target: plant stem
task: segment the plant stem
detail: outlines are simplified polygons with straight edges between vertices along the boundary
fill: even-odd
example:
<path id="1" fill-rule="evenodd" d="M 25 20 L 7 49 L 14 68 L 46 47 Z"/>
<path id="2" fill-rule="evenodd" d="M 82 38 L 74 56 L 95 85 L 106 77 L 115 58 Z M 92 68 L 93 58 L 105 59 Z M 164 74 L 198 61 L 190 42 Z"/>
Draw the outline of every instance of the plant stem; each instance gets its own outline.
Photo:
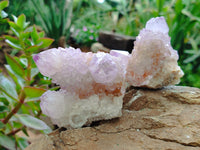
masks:
<path id="1" fill-rule="evenodd" d="M 36 116 L 38 119 L 42 113 L 42 112 L 43 111 L 39 110 L 37 115 Z"/>
<path id="2" fill-rule="evenodd" d="M 28 65 L 27 70 L 27 85 L 30 85 L 31 79 L 31 55 L 29 54 L 27 54 Z"/>
<path id="3" fill-rule="evenodd" d="M 19 128 L 8 133 L 7 136 L 15 135 L 17 132 L 21 131 L 24 126 L 20 128 Z"/>
<path id="4" fill-rule="evenodd" d="M 23 90 L 20 95 L 18 104 L 17 104 L 14 108 L 5 118 L 5 119 L 1 122 L 5 124 L 8 123 L 9 119 L 15 114 L 16 114 L 21 107 L 24 102 L 25 98 L 25 94 Z"/>

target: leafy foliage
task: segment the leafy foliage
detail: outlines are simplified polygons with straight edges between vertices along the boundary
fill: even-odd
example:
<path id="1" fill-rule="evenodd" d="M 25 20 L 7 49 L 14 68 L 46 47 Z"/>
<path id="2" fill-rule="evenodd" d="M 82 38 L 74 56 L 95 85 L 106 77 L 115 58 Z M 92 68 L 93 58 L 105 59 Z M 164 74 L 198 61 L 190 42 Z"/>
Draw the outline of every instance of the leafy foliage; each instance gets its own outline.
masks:
<path id="1" fill-rule="evenodd" d="M 41 113 L 39 105 L 39 98 L 47 89 L 48 85 L 42 84 L 37 84 L 35 79 L 38 76 L 42 77 L 32 59 L 32 55 L 40 50 L 49 46 L 53 41 L 52 39 L 44 37 L 44 32 L 38 32 L 35 26 L 29 26 L 29 22 L 26 22 L 26 18 L 23 14 L 18 17 L 13 16 L 13 21 L 8 21 L 10 28 L 14 35 L 13 36 L 7 35 L 4 36 L 6 40 L 5 41 L 14 49 L 16 49 L 22 53 L 22 55 L 18 57 L 9 54 L 5 54 L 6 59 L 8 64 L 5 65 L 8 75 L 6 74 L 0 73 L 0 100 L 1 98 L 0 107 L 0 144 L 1 144 L 0 148 L 16 149 L 16 146 L 21 149 L 24 149 L 28 144 L 27 140 L 16 135 L 17 132 L 22 131 L 27 135 L 27 127 L 32 128 L 38 130 L 43 130 L 46 132 L 50 132 L 51 130 L 43 121 L 38 118 Z M 34 116 L 29 115 L 33 114 Z"/>
<path id="2" fill-rule="evenodd" d="M 4 32 L 5 32 L 7 23 L 7 19 L 5 18 L 9 15 L 2 9 L 5 9 L 7 6 L 8 8 L 9 2 L 8 0 L 4 0 L 0 2 L 0 34 Z"/>
<path id="3" fill-rule="evenodd" d="M 5 11 L 2 10 L 7 7 L 8 7 L 9 3 L 9 1 L 7 0 L 3 0 L 5 1 L 1 1 L 0 4 L 0 13 L 1 11 L 0 15 L 0 19 L 6 18 L 8 15 Z"/>
<path id="4" fill-rule="evenodd" d="M 36 23 L 42 27 L 46 33 L 48 37 L 55 39 L 55 43 L 54 41 L 55 46 L 58 46 L 58 42 L 60 37 L 63 36 L 67 36 L 68 38 L 70 34 L 69 30 L 71 25 L 72 7 L 72 0 L 67 1 L 65 0 L 53 0 L 49 1 L 39 0 L 31 0 L 33 8 L 34 8 L 36 15 L 35 20 L 36 18 Z"/>
<path id="5" fill-rule="evenodd" d="M 200 81 L 200 75 L 199 77 L 200 69 L 199 61 L 200 59 L 200 48 L 199 50 L 200 37 L 197 31 L 200 31 L 200 13 L 198 9 L 199 9 L 200 5 L 200 1 L 194 1 L 196 0 L 189 1 L 185 1 L 177 0 L 175 4 L 175 12 L 176 12 L 173 20 L 172 23 L 171 38 L 172 36 L 171 41 L 174 48 L 178 50 L 180 57 L 180 64 L 185 74 L 184 78 L 182 80 L 181 84 L 184 85 L 200 87 L 200 83 L 196 81 Z"/>
<path id="6" fill-rule="evenodd" d="M 82 26 L 84 27 L 80 26 L 79 29 L 77 25 L 77 29 L 76 27 L 75 32 L 73 32 L 72 36 L 76 41 L 77 44 L 91 46 L 92 43 L 97 42 L 99 34 L 98 35 L 100 28 L 98 25 L 91 25 L 89 26 Z"/>

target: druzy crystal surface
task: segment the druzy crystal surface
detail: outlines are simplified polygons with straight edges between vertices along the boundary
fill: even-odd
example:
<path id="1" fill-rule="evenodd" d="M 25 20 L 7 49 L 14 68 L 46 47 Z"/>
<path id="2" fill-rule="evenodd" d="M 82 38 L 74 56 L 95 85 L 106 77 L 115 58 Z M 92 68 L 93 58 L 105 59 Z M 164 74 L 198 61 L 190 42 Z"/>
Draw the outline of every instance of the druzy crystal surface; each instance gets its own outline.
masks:
<path id="1" fill-rule="evenodd" d="M 126 79 L 129 84 L 133 86 L 140 87 L 156 88 L 160 88 L 164 86 L 177 84 L 180 82 L 180 78 L 184 75 L 181 69 L 177 64 L 178 56 L 177 51 L 173 49 L 170 42 L 170 38 L 168 34 L 169 29 L 165 20 L 164 17 L 156 17 L 158 18 L 153 18 L 148 21 L 145 28 L 141 30 L 134 43 L 134 48 L 130 57 L 128 66 L 127 71 Z"/>
<path id="2" fill-rule="evenodd" d="M 40 71 L 44 75 L 52 78 L 52 82 L 60 85 L 61 89 L 58 91 L 48 91 L 43 94 L 41 98 L 41 103 L 40 105 L 43 113 L 50 117 L 54 123 L 61 127 L 68 127 L 77 128 L 96 120 L 109 119 L 121 116 L 122 103 L 122 99 L 125 92 L 125 78 L 127 62 L 126 64 L 121 57 L 113 56 L 107 53 L 100 52 L 96 53 L 84 53 L 79 50 L 81 49 L 67 48 L 66 49 L 60 48 L 54 48 L 49 50 L 42 52 L 34 56 L 34 60 Z"/>
<path id="3" fill-rule="evenodd" d="M 168 34 L 169 29 L 165 20 L 162 16 L 161 17 L 153 18 L 148 21 L 145 28 L 141 30 L 134 43 L 134 48 L 131 54 L 127 52 L 123 51 L 112 50 L 108 53 L 99 52 L 95 53 L 88 52 L 88 53 L 81 52 L 80 49 L 68 48 L 55 48 L 44 51 L 34 56 L 33 58 L 41 73 L 46 76 L 52 78 L 52 82 L 60 85 L 60 91 L 47 91 L 42 96 L 40 105 L 43 113 L 50 117 L 54 124 L 56 124 L 60 127 L 74 128 L 78 128 L 84 125 L 88 125 L 93 121 L 109 119 L 120 117 L 125 89 L 127 85 L 137 86 L 135 87 L 160 88 L 169 85 L 179 84 L 180 78 L 184 75 L 177 63 L 178 57 L 177 51 L 173 49 L 170 43 L 170 38 Z"/>

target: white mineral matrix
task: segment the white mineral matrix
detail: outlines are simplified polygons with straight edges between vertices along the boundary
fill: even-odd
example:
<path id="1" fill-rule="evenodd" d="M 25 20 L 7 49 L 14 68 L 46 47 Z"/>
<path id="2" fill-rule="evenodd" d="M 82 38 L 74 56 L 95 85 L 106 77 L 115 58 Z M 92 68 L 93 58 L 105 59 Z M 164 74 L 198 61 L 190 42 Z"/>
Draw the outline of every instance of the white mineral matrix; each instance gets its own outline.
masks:
<path id="1" fill-rule="evenodd" d="M 134 48 L 132 54 L 122 51 L 118 51 L 112 50 L 109 54 L 101 52 L 95 53 L 84 53 L 79 50 L 81 49 L 67 48 L 55 48 L 44 51 L 34 56 L 33 58 L 41 73 L 45 76 L 52 78 L 52 82 L 53 82 L 61 86 L 59 91 L 46 91 L 41 97 L 41 101 L 40 105 L 43 113 L 50 117 L 53 123 L 58 125 L 59 127 L 76 128 L 82 127 L 84 125 L 89 125 L 92 121 L 112 119 L 121 116 L 121 113 L 126 84 L 125 82 L 127 82 L 131 85 L 139 87 L 158 88 L 169 85 L 177 84 L 183 75 L 183 73 L 177 63 L 178 57 L 178 53 L 170 46 L 170 38 L 168 35 L 168 27 L 163 17 L 156 18 L 153 18 L 148 21 L 145 28 L 141 31 L 134 44 Z"/>

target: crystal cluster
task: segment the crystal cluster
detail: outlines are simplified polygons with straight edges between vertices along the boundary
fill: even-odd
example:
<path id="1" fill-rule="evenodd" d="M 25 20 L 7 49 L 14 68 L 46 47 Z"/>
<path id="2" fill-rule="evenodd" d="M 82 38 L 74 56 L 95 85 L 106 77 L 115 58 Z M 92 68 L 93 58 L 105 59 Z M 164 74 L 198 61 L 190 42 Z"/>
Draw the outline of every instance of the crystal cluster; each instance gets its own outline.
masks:
<path id="1" fill-rule="evenodd" d="M 170 43 L 170 38 L 168 34 L 169 29 L 165 20 L 164 17 L 156 17 L 158 18 L 153 18 L 148 21 L 145 28 L 141 30 L 134 43 L 134 48 L 130 57 L 128 66 L 127 71 L 126 79 L 129 84 L 133 86 L 140 87 L 154 88 L 154 89 L 163 87 L 164 86 L 177 84 L 180 82 L 180 78 L 184 75 L 181 69 L 177 64 L 178 56 L 177 52 L 172 47 Z"/>
<path id="2" fill-rule="evenodd" d="M 42 52 L 34 56 L 34 60 L 40 71 L 44 75 L 52 78 L 52 82 L 60 85 L 61 89 L 58 91 L 48 91 L 42 95 L 40 105 L 43 112 L 45 114 L 51 118 L 53 122 L 59 126 L 77 128 L 96 120 L 109 119 L 121 116 L 122 100 L 123 96 L 125 92 L 125 76 L 127 63 L 120 57 L 114 56 L 117 54 L 113 54 L 113 55 L 101 52 L 95 53 L 82 53 L 80 49 L 68 48 L 65 49 L 61 48 L 55 48 Z"/>
<path id="3" fill-rule="evenodd" d="M 128 52 L 112 50 L 108 53 L 99 52 L 95 53 L 84 53 L 79 50 L 81 49 L 67 48 L 55 48 L 44 51 L 34 56 L 34 60 L 40 71 L 44 75 L 53 79 L 51 81 L 61 86 L 59 91 L 47 91 L 42 96 L 40 105 L 43 113 L 50 117 L 52 121 L 60 127 L 75 128 L 90 124 L 92 121 L 110 119 L 121 116 L 123 97 L 127 83 L 130 85 L 138 87 L 159 88 L 164 86 L 177 84 L 183 75 L 183 73 L 177 63 L 178 55 L 176 51 L 171 47 L 170 40 L 168 33 L 169 30 L 165 20 L 163 17 L 152 18 L 148 21 L 145 28 L 141 30 L 134 44 L 134 48 L 131 55 Z"/>

